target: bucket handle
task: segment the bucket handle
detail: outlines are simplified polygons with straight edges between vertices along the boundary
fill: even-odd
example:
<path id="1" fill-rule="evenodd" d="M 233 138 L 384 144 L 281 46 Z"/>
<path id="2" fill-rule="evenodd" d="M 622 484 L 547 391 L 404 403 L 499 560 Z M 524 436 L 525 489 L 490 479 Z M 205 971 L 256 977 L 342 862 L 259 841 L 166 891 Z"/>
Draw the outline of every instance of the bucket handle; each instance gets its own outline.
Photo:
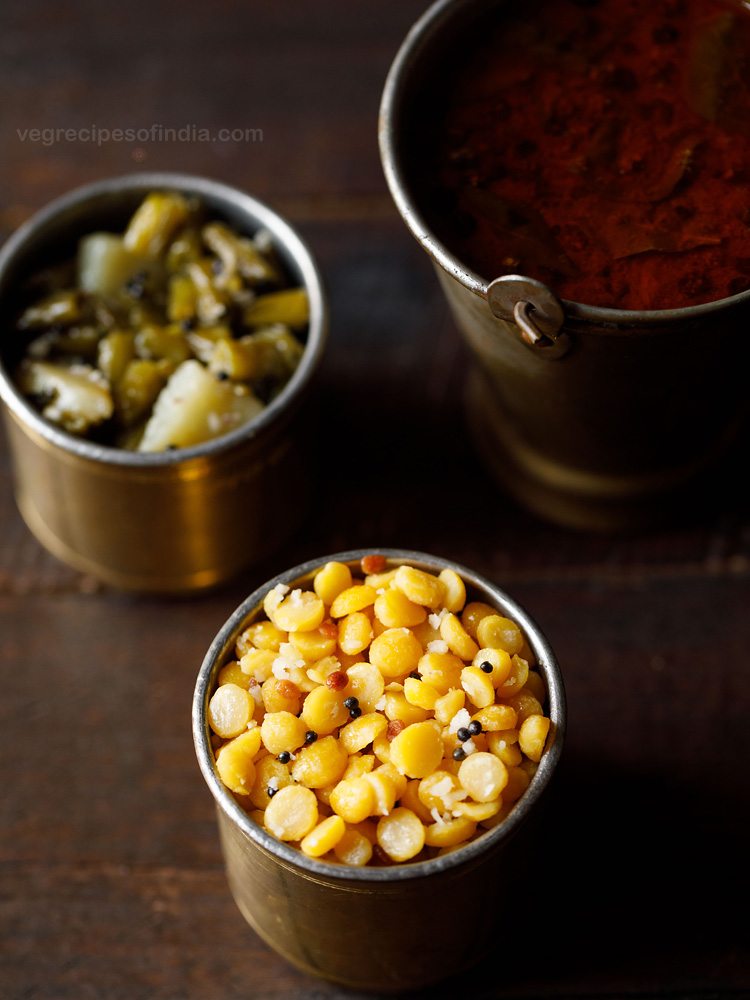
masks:
<path id="1" fill-rule="evenodd" d="M 546 359 L 555 360 L 564 356 L 571 347 L 570 335 L 563 329 L 565 315 L 562 303 L 546 285 L 534 279 L 520 275 L 504 275 L 491 282 L 487 289 L 487 301 L 492 314 L 501 320 L 514 323 L 518 330 L 519 339 L 528 348 Z"/>

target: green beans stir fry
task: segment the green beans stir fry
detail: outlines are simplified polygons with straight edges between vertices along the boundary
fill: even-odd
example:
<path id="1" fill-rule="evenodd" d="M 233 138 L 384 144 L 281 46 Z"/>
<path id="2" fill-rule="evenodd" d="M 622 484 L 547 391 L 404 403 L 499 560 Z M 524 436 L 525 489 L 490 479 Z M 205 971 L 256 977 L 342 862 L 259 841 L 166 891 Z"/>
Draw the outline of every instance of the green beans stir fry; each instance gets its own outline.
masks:
<path id="1" fill-rule="evenodd" d="M 23 311 L 17 322 L 17 334 L 29 339 L 25 355 L 17 370 L 17 385 L 43 416 L 70 433 L 117 447 L 146 452 L 188 447 L 224 434 L 254 418 L 289 380 L 301 358 L 308 319 L 308 298 L 304 288 L 289 287 L 267 231 L 260 231 L 251 239 L 239 235 L 223 222 L 205 219 L 202 204 L 181 194 L 154 192 L 145 197 L 122 235 L 98 231 L 81 239 L 75 260 L 36 277 L 45 294 Z"/>

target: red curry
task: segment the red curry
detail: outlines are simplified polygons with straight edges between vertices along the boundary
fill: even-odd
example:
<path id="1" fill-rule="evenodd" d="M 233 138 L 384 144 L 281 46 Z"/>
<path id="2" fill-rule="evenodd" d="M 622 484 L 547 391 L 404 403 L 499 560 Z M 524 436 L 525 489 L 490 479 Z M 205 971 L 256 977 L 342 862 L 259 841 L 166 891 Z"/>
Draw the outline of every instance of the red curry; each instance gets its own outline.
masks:
<path id="1" fill-rule="evenodd" d="M 461 259 L 488 280 L 504 273 L 524 273 L 543 280 L 561 297 L 593 305 L 635 309 L 672 308 L 716 300 L 750 288 L 750 6 L 738 0 L 526 0 L 499 6 L 494 19 L 473 32 L 450 71 L 431 94 L 439 108 L 420 153 L 423 181 L 427 177 L 427 215 L 438 234 Z"/>

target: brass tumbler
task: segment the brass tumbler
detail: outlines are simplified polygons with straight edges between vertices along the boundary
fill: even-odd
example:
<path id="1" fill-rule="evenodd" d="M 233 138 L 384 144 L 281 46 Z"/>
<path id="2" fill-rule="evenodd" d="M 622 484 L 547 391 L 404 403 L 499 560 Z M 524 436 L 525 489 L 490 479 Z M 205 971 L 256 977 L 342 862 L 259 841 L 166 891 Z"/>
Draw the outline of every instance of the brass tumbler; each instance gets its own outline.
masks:
<path id="1" fill-rule="evenodd" d="M 193 737 L 200 767 L 216 802 L 222 846 L 230 888 L 240 910 L 259 936 L 291 963 L 306 972 L 356 989 L 390 993 L 425 986 L 472 965 L 498 944 L 498 935 L 511 929 L 517 881 L 528 871 L 527 856 L 538 876 L 540 855 L 532 851 L 531 829 L 562 752 L 566 714 L 563 683 L 555 657 L 537 625 L 501 589 L 463 566 L 422 553 L 396 550 L 356 550 L 332 555 L 296 566 L 263 585 L 241 604 L 216 636 L 200 669 L 193 702 Z M 219 670 L 231 657 L 238 634 L 262 611 L 263 597 L 276 584 L 308 586 L 318 568 L 333 559 L 357 568 L 363 555 L 384 554 L 390 567 L 406 563 L 428 571 L 455 570 L 465 581 L 470 600 L 486 601 L 519 624 L 526 637 L 547 686 L 551 736 L 532 783 L 504 821 L 465 846 L 428 861 L 381 867 L 348 867 L 310 858 L 272 836 L 251 819 L 223 784 L 216 770 L 206 712 Z"/>
<path id="2" fill-rule="evenodd" d="M 295 525 L 306 496 L 305 449 L 300 448 L 298 411 L 322 355 L 327 329 L 327 309 L 319 272 L 305 243 L 281 217 L 250 195 L 213 180 L 171 173 L 141 173 L 94 183 L 71 192 L 40 211 L 11 237 L 0 253 L 0 303 L 6 332 L 0 345 L 0 392 L 13 461 L 17 505 L 30 530 L 49 551 L 65 562 L 116 587 L 155 592 L 191 591 L 218 584 L 269 553 Z M 270 232 L 274 246 L 292 281 L 306 287 L 310 303 L 310 321 L 303 358 L 287 385 L 252 422 L 218 439 L 174 452 L 143 454 L 104 446 L 71 436 L 43 419 L 18 391 L 10 375 L 24 346 L 8 338 L 20 285 L 42 266 L 73 257 L 79 237 L 96 230 L 121 230 L 147 192 L 171 190 L 197 196 L 208 212 L 248 236 L 263 228 Z"/>

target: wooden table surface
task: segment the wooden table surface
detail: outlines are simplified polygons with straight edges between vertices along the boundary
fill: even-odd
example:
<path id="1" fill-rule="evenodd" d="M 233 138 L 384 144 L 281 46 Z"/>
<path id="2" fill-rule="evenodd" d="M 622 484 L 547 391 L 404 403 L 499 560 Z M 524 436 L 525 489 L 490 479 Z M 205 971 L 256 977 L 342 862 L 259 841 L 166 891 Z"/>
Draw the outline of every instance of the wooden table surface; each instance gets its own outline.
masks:
<path id="1" fill-rule="evenodd" d="M 0 463 L 0 653 L 3 669 L 0 995 L 7 1000 L 333 998 L 348 994 L 292 970 L 250 932 L 229 896 L 219 852 L 212 801 L 195 764 L 188 713 L 197 666 L 217 628 L 245 594 L 282 567 L 347 547 L 389 545 L 418 548 L 464 562 L 504 585 L 543 624 L 564 668 L 570 704 L 569 743 L 549 816 L 549 836 L 529 881 L 537 918 L 512 925 L 492 962 L 430 994 L 488 997 L 717 997 L 750 995 L 746 926 L 748 694 L 750 524 L 745 493 L 731 480 L 717 482 L 708 507 L 681 510 L 672 527 L 623 539 L 573 534 L 541 523 L 505 500 L 483 472 L 467 438 L 460 400 L 467 359 L 428 265 L 393 209 L 381 175 L 375 136 L 379 92 L 395 48 L 425 2 L 220 0 L 196 5 L 137 0 L 118 6 L 91 0 L 5 0 L 0 27 L 3 184 L 0 224 L 4 235 L 48 200 L 83 182 L 142 168 L 180 169 L 229 181 L 267 200 L 299 226 L 320 260 L 330 292 L 334 328 L 312 407 L 321 423 L 320 479 L 313 510 L 300 515 L 292 541 L 272 559 L 218 592 L 193 600 L 145 599 L 111 592 L 55 562 L 31 537 L 15 511 L 7 453 Z M 32 141 L 28 129 L 104 127 L 261 128 L 262 142 L 138 142 Z"/>

